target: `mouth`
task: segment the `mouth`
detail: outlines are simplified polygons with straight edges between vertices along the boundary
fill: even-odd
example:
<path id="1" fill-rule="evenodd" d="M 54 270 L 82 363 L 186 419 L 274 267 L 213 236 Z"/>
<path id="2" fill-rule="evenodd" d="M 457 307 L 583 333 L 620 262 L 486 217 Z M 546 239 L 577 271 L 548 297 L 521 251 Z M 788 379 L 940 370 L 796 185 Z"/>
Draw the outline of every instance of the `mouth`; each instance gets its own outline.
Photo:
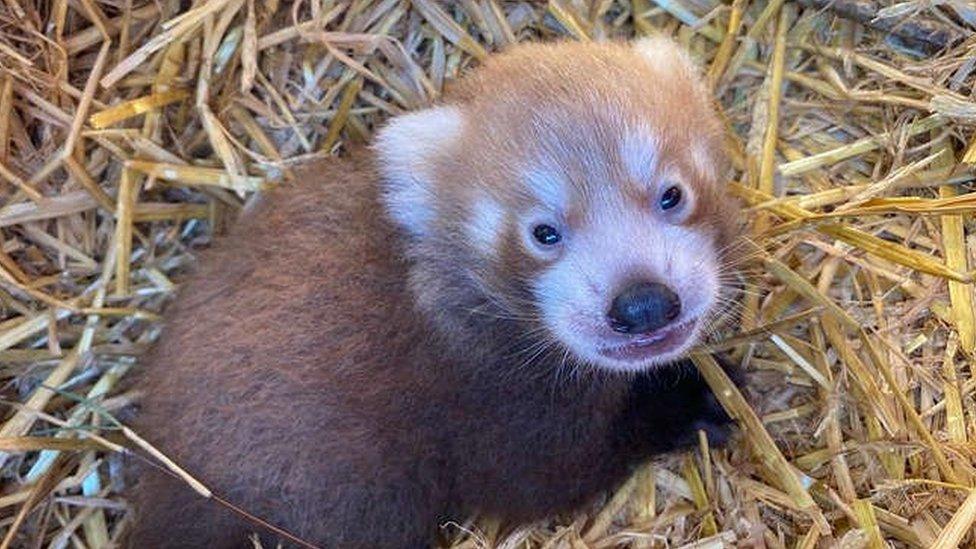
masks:
<path id="1" fill-rule="evenodd" d="M 653 332 L 632 337 L 622 344 L 604 346 L 598 349 L 598 353 L 607 358 L 628 362 L 641 362 L 671 354 L 682 348 L 695 333 L 697 318 L 692 318 L 681 323 L 669 326 Z"/>

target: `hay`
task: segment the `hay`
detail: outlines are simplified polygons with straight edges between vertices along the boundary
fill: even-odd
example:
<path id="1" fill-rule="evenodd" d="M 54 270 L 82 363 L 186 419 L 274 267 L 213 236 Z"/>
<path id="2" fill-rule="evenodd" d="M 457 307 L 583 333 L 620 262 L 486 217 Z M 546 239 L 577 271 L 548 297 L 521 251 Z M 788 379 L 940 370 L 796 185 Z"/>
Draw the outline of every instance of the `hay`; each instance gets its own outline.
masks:
<path id="1" fill-rule="evenodd" d="M 454 547 L 725 547 L 953 547 L 975 543 L 976 501 L 976 318 L 972 287 L 976 199 L 970 193 L 975 158 L 976 9 L 968 2 L 733 1 L 729 6 L 714 0 L 553 0 L 543 3 L 461 0 L 456 2 L 373 0 L 284 4 L 246 0 L 201 0 L 182 13 L 174 0 L 61 0 L 33 3 L 5 0 L 0 8 L 0 354 L 7 412 L 0 425 L 0 546 L 106 547 L 130 521 L 120 493 L 120 443 L 152 456 L 149 444 L 114 421 L 113 415 L 139 396 L 115 389 L 158 333 L 158 313 L 196 250 L 233 218 L 251 192 L 289 177 L 289 160 L 313 154 L 340 154 L 388 117 L 435 99 L 444 85 L 487 54 L 517 41 L 566 37 L 587 41 L 660 32 L 676 36 L 702 60 L 726 118 L 735 192 L 749 209 L 753 247 L 741 260 L 747 288 L 739 322 L 712 349 L 732 349 L 749 371 L 749 388 L 742 395 L 706 355 L 695 355 L 698 365 L 743 429 L 727 449 L 701 448 L 648 466 L 592 512 L 514 529 L 482 520 L 445 527 L 445 544 Z M 197 483 L 171 462 L 173 473 Z"/>

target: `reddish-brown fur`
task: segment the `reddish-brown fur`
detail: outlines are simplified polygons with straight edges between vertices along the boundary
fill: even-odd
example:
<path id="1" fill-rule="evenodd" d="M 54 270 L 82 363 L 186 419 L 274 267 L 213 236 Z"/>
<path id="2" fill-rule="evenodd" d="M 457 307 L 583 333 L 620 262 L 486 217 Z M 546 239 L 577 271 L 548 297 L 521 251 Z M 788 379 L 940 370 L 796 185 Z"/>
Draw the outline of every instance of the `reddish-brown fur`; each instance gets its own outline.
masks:
<path id="1" fill-rule="evenodd" d="M 515 236 L 502 236 L 501 260 L 480 268 L 485 260 L 465 242 L 458 214 L 440 212 L 437 218 L 454 237 L 415 247 L 381 211 L 375 155 L 363 151 L 304 167 L 294 182 L 267 193 L 239 224 L 208 253 L 171 308 L 165 334 L 141 367 L 146 396 L 134 421 L 135 429 L 188 471 L 234 504 L 311 542 L 326 547 L 421 547 L 433 540 L 438 522 L 478 512 L 520 522 L 576 508 L 623 480 L 633 467 L 653 454 L 691 443 L 699 426 L 720 439 L 726 418 L 692 368 L 685 364 L 671 370 L 631 375 L 584 369 L 571 378 L 559 374 L 559 361 L 544 360 L 517 369 L 513 353 L 531 326 L 501 308 L 528 295 L 516 277 L 538 268 L 513 246 Z M 131 494 L 137 515 L 129 542 L 132 547 L 243 547 L 247 531 L 261 531 L 168 476 L 142 466 Z M 710 208 L 719 208 L 703 186 L 700 209 L 721 241 L 727 226 Z M 471 101 L 479 87 L 500 85 L 474 80 L 456 92 L 455 102 Z M 463 189 L 444 192 L 448 200 L 464 204 Z"/>

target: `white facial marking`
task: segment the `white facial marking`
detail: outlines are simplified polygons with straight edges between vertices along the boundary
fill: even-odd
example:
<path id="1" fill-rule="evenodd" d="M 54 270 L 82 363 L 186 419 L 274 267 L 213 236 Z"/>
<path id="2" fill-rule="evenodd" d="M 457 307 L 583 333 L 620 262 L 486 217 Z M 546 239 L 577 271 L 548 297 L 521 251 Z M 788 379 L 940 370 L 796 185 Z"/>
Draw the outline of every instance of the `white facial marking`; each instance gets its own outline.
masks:
<path id="1" fill-rule="evenodd" d="M 378 133 L 375 146 L 379 160 L 380 169 L 385 181 L 385 192 L 383 198 L 389 215 L 406 230 L 416 236 L 426 235 L 434 216 L 434 210 L 432 173 L 434 160 L 455 142 L 462 130 L 463 120 L 460 111 L 453 107 L 436 107 L 394 118 Z"/>
<path id="2" fill-rule="evenodd" d="M 643 129 L 629 132 L 621 139 L 619 153 L 627 174 L 633 181 L 650 181 L 657 168 L 659 153 L 659 143 L 649 130 Z"/>
<path id="3" fill-rule="evenodd" d="M 473 206 L 471 219 L 466 228 L 471 239 L 485 251 L 495 250 L 505 217 L 505 211 L 501 204 L 489 197 L 485 196 L 476 200 Z"/>
<path id="4" fill-rule="evenodd" d="M 718 177 L 712 156 L 708 148 L 705 144 L 695 140 L 691 145 L 691 157 L 696 169 L 705 177 L 709 179 L 717 179 Z"/>
<path id="5" fill-rule="evenodd" d="M 525 175 L 526 184 L 534 196 L 544 205 L 554 211 L 564 210 L 569 201 L 568 190 L 568 184 L 563 177 L 554 171 L 541 168 L 529 170 Z"/>

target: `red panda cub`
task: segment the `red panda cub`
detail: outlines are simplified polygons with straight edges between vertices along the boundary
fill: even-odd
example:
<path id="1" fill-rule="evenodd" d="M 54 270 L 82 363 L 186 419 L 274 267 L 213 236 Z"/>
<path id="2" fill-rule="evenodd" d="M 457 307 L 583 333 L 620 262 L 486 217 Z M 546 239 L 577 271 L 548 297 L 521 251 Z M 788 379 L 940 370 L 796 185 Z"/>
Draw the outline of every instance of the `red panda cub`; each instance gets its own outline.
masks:
<path id="1" fill-rule="evenodd" d="M 304 166 L 295 181 L 265 193 L 229 234 L 209 250 L 173 305 L 162 338 L 140 369 L 145 395 L 134 419 L 135 430 L 225 500 L 317 547 L 409 548 L 430 546 L 444 522 L 478 514 L 513 522 L 535 520 L 580 508 L 623 481 L 634 468 L 656 454 L 694 443 L 700 428 L 720 443 L 729 421 L 695 370 L 682 359 L 720 309 L 724 251 L 734 236 L 737 211 L 722 185 L 721 126 L 688 54 L 665 38 L 628 43 L 566 43 L 521 45 L 490 58 L 463 80 L 435 107 L 394 118 L 379 132 L 373 148 Z M 184 483 L 144 466 L 130 495 L 136 513 L 128 544 L 138 548 L 248 546 L 248 533 L 256 531 L 273 547 L 276 534 L 195 493 Z"/>

